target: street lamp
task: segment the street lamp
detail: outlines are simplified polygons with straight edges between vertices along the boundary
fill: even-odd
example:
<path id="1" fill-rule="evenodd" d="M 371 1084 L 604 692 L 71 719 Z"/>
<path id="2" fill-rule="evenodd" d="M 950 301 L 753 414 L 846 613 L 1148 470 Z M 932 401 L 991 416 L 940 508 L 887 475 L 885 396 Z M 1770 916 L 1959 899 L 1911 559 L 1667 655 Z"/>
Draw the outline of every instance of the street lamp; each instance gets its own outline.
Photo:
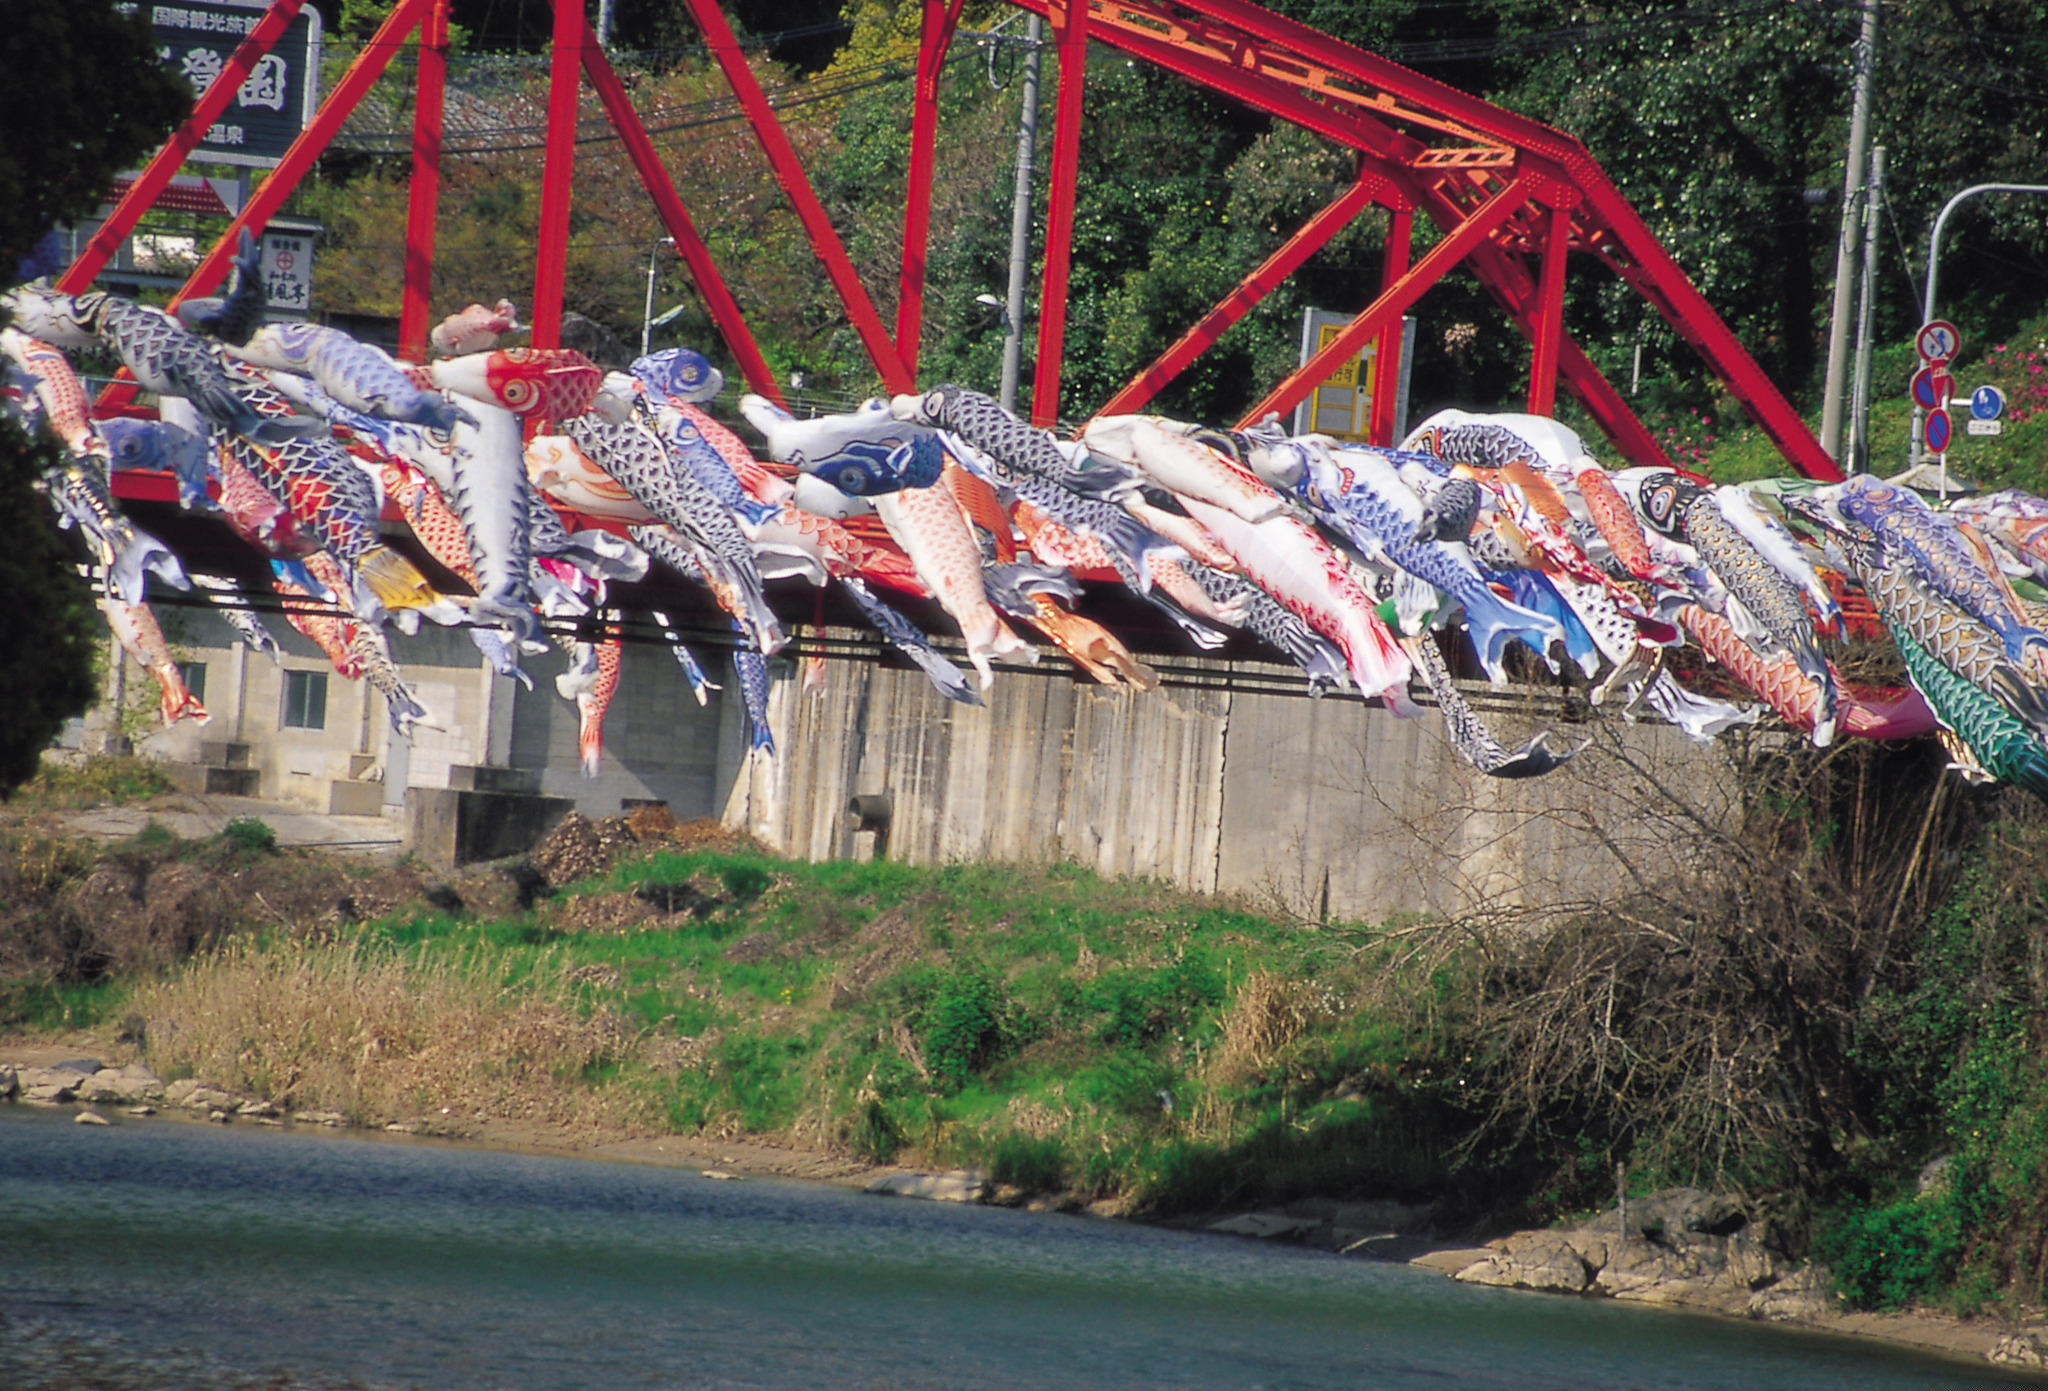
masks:
<path id="1" fill-rule="evenodd" d="M 660 249 L 664 245 L 672 247 L 676 244 L 673 237 L 664 237 L 655 242 L 651 248 L 647 271 L 645 306 L 643 316 L 643 329 L 641 349 L 641 356 L 646 357 L 651 349 L 651 332 L 653 325 L 653 308 L 657 262 Z"/>
<path id="2" fill-rule="evenodd" d="M 1014 328 L 1004 301 L 991 293 L 976 294 L 975 302 L 987 309 L 993 311 L 992 317 L 1002 328 L 1007 336 Z"/>

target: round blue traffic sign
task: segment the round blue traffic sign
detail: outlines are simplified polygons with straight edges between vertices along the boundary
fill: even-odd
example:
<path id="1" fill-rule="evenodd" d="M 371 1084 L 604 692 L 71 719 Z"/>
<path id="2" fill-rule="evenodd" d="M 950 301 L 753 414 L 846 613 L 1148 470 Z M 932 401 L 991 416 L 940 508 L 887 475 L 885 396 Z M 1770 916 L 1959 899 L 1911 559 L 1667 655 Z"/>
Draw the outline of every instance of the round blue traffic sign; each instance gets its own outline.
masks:
<path id="1" fill-rule="evenodd" d="M 1925 442 L 1928 449 L 1936 454 L 1945 453 L 1952 439 L 1952 423 L 1947 410 L 1938 408 L 1929 412 L 1925 421 Z"/>
<path id="2" fill-rule="evenodd" d="M 1970 398 L 1970 412 L 1973 419 L 1986 421 L 2000 419 L 2005 407 L 2005 397 L 1997 387 L 1988 384 L 1980 386 L 1973 391 Z"/>

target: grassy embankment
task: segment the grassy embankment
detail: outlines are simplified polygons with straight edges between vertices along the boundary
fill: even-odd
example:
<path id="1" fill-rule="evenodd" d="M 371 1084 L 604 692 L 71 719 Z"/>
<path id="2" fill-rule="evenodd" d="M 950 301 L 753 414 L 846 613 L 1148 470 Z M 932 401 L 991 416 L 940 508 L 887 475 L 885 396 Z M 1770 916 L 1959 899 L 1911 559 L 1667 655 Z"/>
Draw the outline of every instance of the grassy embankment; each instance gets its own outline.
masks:
<path id="1" fill-rule="evenodd" d="M 1075 868 L 791 863 L 748 850 L 646 848 L 616 868 L 519 909 L 502 875 L 397 886 L 404 899 L 365 923 L 343 923 L 328 905 L 353 882 L 360 898 L 393 893 L 392 878 L 232 840 L 184 843 L 153 835 L 111 850 L 100 864 L 45 837 L 16 835 L 13 879 L 65 920 L 106 876 L 154 883 L 196 870 L 233 879 L 245 911 L 207 937 L 132 924 L 127 951 L 103 942 L 34 984 L 17 977 L 3 998 L 17 1028 L 114 1027 L 158 1070 L 374 1123 L 421 1120 L 458 1134 L 480 1115 L 769 1138 L 881 1160 L 987 1165 L 1002 1181 L 1171 1208 L 1356 1189 L 1420 1195 L 1444 1188 L 1453 1130 L 1435 1121 L 1426 1047 L 1359 1002 L 1388 939 L 1361 928 L 1307 929 L 1140 882 L 1108 883 Z M 478 911 L 448 911 L 450 887 Z M 53 872 L 19 868 L 55 854 Z"/>

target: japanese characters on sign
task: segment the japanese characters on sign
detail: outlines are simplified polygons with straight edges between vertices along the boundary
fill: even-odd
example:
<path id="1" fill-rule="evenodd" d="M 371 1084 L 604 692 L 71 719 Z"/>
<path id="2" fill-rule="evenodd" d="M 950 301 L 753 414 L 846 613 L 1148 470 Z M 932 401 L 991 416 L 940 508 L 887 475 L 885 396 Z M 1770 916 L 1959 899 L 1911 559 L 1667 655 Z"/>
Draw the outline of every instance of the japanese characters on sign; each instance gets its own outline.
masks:
<path id="1" fill-rule="evenodd" d="M 267 167 L 276 165 L 316 109 L 321 31 L 318 10 L 307 4 L 275 46 L 254 67 L 220 118 L 212 125 L 190 156 L 195 161 Z M 219 75 L 236 49 L 263 18 L 268 0 L 182 0 L 176 4 L 146 4 L 141 6 L 150 17 L 162 63 L 188 78 L 196 95 L 203 93 Z"/>
<path id="2" fill-rule="evenodd" d="M 313 258 L 313 238 L 309 232 L 273 228 L 262 237 L 260 272 L 268 308 L 304 314 L 309 311 Z"/>

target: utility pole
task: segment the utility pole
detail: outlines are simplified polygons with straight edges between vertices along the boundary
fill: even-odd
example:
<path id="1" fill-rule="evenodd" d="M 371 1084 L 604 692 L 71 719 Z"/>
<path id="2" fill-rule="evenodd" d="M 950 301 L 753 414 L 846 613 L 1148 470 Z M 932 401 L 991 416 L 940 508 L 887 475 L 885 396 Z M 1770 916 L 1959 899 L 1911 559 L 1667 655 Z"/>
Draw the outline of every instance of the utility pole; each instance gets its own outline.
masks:
<path id="1" fill-rule="evenodd" d="M 1849 142 L 1845 163 L 1844 188 L 1824 393 L 1820 444 L 1830 458 L 1842 458 L 1842 399 L 1849 358 L 1849 335 L 1852 291 L 1856 273 L 1857 245 L 1855 211 L 1866 155 L 1872 87 L 1875 65 L 1879 0 L 1864 0 L 1861 29 L 1855 50 L 1855 70 Z"/>
<path id="2" fill-rule="evenodd" d="M 1853 422 L 1849 459 L 1855 472 L 1872 472 L 1868 433 L 1870 407 L 1872 338 L 1879 225 L 1884 199 L 1885 149 L 1877 146 L 1871 153 L 1865 213 L 1864 239 L 1852 405 Z"/>
<path id="3" fill-rule="evenodd" d="M 1025 61 L 1013 204 L 1011 251 L 1007 300 L 1008 332 L 1005 340 L 1000 389 L 1001 405 L 1014 413 L 1020 370 L 1025 295 L 1030 261 L 1029 244 L 1033 196 L 1035 148 L 1043 18 L 1034 12 L 1029 18 L 1026 36 L 1028 49 Z"/>

